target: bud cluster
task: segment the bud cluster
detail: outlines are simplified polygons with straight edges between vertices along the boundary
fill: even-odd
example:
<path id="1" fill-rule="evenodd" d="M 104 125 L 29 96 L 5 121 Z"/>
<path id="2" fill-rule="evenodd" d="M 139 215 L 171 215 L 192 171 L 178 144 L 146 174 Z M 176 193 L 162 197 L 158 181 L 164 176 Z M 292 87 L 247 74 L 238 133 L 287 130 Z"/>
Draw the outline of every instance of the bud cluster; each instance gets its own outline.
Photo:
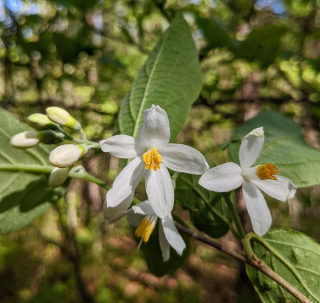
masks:
<path id="1" fill-rule="evenodd" d="M 46 114 L 36 113 L 29 116 L 28 120 L 33 127 L 38 130 L 25 131 L 17 134 L 11 138 L 11 145 L 17 148 L 22 149 L 33 147 L 39 143 L 50 144 L 58 144 L 67 139 L 77 144 L 64 144 L 57 147 L 51 151 L 49 158 L 51 164 L 56 167 L 52 171 L 49 180 L 50 186 L 55 187 L 62 185 L 68 177 L 70 169 L 80 158 L 84 156 L 89 149 L 93 147 L 95 143 L 88 141 L 83 131 L 80 123 L 64 109 L 57 107 L 48 107 L 46 110 Z M 75 130 L 80 131 L 82 136 L 82 140 L 74 138 L 66 133 L 61 127 L 62 126 Z"/>

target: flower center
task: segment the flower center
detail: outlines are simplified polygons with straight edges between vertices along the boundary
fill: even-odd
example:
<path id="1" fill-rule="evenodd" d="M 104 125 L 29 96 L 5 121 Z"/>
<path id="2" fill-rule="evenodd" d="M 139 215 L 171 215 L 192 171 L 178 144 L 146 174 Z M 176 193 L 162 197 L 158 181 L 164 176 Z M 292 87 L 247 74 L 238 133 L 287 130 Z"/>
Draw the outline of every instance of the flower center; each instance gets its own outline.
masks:
<path id="1" fill-rule="evenodd" d="M 261 180 L 265 180 L 269 179 L 274 180 L 279 180 L 273 175 L 276 175 L 280 173 L 278 167 L 271 163 L 267 163 L 267 164 L 257 166 L 256 174 Z"/>
<path id="2" fill-rule="evenodd" d="M 154 171 L 156 171 L 158 169 L 160 169 L 160 165 L 162 162 L 162 158 L 158 151 L 156 147 L 153 147 L 152 150 L 150 150 L 143 154 L 143 161 L 145 164 L 145 169 L 151 169 Z"/>
<path id="3" fill-rule="evenodd" d="M 149 239 L 156 225 L 157 217 L 158 216 L 154 216 L 148 215 L 149 216 L 145 216 L 138 227 L 135 232 L 135 236 L 140 237 L 144 242 L 148 242 Z"/>

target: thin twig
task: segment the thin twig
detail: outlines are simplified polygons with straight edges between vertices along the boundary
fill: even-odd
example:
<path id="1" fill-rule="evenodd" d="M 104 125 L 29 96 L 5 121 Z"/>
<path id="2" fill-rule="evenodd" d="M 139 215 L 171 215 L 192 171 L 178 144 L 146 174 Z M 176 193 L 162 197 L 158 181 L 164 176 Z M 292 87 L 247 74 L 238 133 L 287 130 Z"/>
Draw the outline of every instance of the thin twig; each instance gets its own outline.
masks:
<path id="1" fill-rule="evenodd" d="M 247 260 L 244 255 L 243 255 L 223 246 L 221 243 L 214 241 L 208 238 L 190 230 L 187 228 L 176 222 L 175 224 L 177 228 L 180 232 L 185 234 L 198 240 L 199 241 L 217 249 L 227 254 L 235 259 L 240 262 L 243 262 L 253 267 L 261 272 L 273 280 L 281 286 L 298 300 L 303 303 L 312 303 L 311 301 L 294 287 L 270 268 L 260 259 L 254 255 L 251 261 Z"/>

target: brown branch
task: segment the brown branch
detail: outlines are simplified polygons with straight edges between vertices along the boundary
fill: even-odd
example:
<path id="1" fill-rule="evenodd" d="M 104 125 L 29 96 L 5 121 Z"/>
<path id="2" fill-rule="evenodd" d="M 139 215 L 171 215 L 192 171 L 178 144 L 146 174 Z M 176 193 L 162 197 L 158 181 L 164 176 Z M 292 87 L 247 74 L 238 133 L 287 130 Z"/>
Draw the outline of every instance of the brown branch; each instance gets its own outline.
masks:
<path id="1" fill-rule="evenodd" d="M 236 252 L 230 249 L 225 247 L 221 244 L 197 233 L 192 231 L 187 228 L 176 222 L 175 224 L 178 230 L 182 233 L 194 238 L 199 241 L 217 249 L 227 254 L 235 259 L 240 262 L 243 262 L 253 267 L 261 272 L 273 280 L 281 286 L 288 292 L 302 303 L 313 303 L 309 299 L 300 292 L 293 286 L 284 279 L 270 268 L 260 259 L 254 255 L 251 261 L 247 260 L 244 255 Z"/>

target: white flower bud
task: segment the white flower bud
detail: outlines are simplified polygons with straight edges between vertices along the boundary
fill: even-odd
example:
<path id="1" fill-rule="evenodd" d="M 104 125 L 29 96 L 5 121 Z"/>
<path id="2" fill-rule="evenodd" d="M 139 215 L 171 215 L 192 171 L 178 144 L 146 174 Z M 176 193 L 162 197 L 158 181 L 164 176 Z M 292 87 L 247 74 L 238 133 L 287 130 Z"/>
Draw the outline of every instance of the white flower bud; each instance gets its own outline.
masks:
<path id="1" fill-rule="evenodd" d="M 57 187 L 61 185 L 65 182 L 68 177 L 69 173 L 69 167 L 65 168 L 63 168 L 55 167 L 52 171 L 50 175 L 49 181 L 49 185 L 52 187 Z"/>
<path id="2" fill-rule="evenodd" d="M 22 149 L 31 147 L 36 145 L 39 143 L 38 134 L 36 131 L 24 131 L 26 132 L 19 133 L 12 137 L 11 141 L 11 145 L 17 148 L 18 148 Z"/>
<path id="3" fill-rule="evenodd" d="M 58 147 L 51 151 L 49 159 L 52 165 L 62 168 L 67 167 L 72 165 L 85 154 L 85 148 L 80 145 L 66 144 L 67 145 L 62 145 Z"/>
<path id="4" fill-rule="evenodd" d="M 49 107 L 47 108 L 46 109 L 46 113 L 47 115 L 50 119 L 51 120 L 61 125 L 62 125 L 75 129 L 80 129 L 81 127 L 80 123 L 65 110 L 61 108 L 57 107 Z"/>
<path id="5" fill-rule="evenodd" d="M 52 122 L 46 115 L 38 113 L 37 113 L 29 116 L 28 119 L 32 124 L 35 128 L 40 129 L 51 129 L 58 130 L 59 128 L 57 124 Z"/>

